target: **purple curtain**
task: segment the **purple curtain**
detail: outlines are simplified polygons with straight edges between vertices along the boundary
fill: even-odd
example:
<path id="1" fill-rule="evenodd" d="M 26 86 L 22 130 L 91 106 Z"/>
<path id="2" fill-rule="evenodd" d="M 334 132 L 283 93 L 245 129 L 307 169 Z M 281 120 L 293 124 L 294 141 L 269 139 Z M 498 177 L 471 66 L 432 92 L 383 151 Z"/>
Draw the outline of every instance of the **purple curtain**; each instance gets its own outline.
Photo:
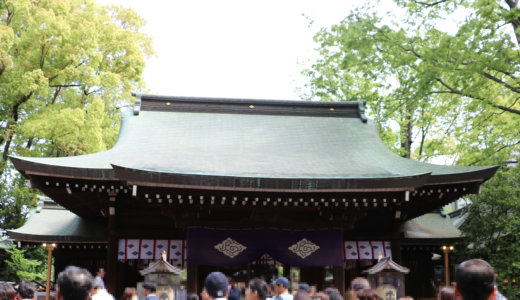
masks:
<path id="1" fill-rule="evenodd" d="M 282 263 L 298 267 L 344 265 L 343 232 L 339 230 L 298 231 L 269 229 L 243 230 L 225 230 L 194 228 L 188 228 L 187 233 L 187 264 L 195 264 L 219 266 L 245 265 L 257 259 L 265 253 Z"/>

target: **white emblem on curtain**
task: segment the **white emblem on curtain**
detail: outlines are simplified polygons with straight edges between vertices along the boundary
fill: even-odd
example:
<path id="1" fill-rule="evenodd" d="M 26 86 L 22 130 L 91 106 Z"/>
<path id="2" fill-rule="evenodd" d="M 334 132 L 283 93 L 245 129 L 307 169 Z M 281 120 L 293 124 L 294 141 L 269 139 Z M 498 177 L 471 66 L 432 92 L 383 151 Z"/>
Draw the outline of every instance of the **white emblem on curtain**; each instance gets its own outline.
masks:
<path id="1" fill-rule="evenodd" d="M 126 251 L 127 255 L 127 259 L 139 259 L 139 244 L 140 240 L 138 239 L 128 239 L 127 242 L 127 249 Z"/>
<path id="2" fill-rule="evenodd" d="M 371 246 L 369 241 L 358 241 L 359 253 L 360 259 L 366 259 L 371 260 L 373 259 L 372 246 Z"/>
<path id="3" fill-rule="evenodd" d="M 170 241 L 169 258 L 171 260 L 177 260 L 182 261 L 183 256 L 183 245 L 182 240 L 172 240 Z"/>
<path id="4" fill-rule="evenodd" d="M 246 249 L 248 247 L 246 247 L 238 242 L 230 238 L 227 238 L 227 239 L 218 244 L 214 246 L 215 249 L 227 256 L 231 258 L 233 258 Z"/>
<path id="5" fill-rule="evenodd" d="M 153 259 L 154 257 L 154 240 L 148 239 L 143 239 L 142 241 L 141 239 L 140 258 L 141 259 Z"/>
<path id="6" fill-rule="evenodd" d="M 379 259 L 379 255 L 380 253 L 382 258 L 385 257 L 385 253 L 382 241 L 371 241 L 372 250 L 373 254 L 373 259 Z"/>
<path id="7" fill-rule="evenodd" d="M 384 241 L 384 246 L 385 256 L 388 257 L 392 258 L 391 244 L 392 243 L 388 241 Z"/>
<path id="8" fill-rule="evenodd" d="M 357 242 L 355 241 L 345 241 L 345 249 L 346 259 L 349 260 L 355 260 L 359 259 L 359 256 Z"/>
<path id="9" fill-rule="evenodd" d="M 304 259 L 310 255 L 315 252 L 320 248 L 319 246 L 304 238 L 291 246 L 288 249 L 303 259 Z"/>
<path id="10" fill-rule="evenodd" d="M 119 240 L 118 249 L 118 259 L 120 260 L 124 260 L 126 257 L 126 241 L 125 239 L 121 239 Z"/>

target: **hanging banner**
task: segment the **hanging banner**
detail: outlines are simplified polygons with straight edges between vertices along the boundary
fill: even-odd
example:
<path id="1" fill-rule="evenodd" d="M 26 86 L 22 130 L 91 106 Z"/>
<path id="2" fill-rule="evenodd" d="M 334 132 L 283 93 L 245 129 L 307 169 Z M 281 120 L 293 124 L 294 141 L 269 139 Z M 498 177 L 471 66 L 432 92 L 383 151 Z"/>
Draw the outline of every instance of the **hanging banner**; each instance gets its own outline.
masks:
<path id="1" fill-rule="evenodd" d="M 391 244 L 389 241 L 384 241 L 384 245 L 385 257 L 392 257 Z"/>
<path id="2" fill-rule="evenodd" d="M 141 239 L 140 254 L 139 258 L 142 259 L 153 259 L 154 257 L 154 240 L 147 239 L 143 239 L 142 241 Z"/>
<path id="3" fill-rule="evenodd" d="M 285 264 L 298 267 L 331 265 L 343 266 L 344 262 L 343 247 L 343 231 L 337 230 L 296 231 L 268 229 L 250 230 L 224 230 L 193 228 L 187 228 L 187 243 L 191 246 L 187 258 L 188 264 L 196 264 L 220 266 L 243 265 L 258 259 L 264 254 L 268 254 L 276 260 Z"/>
<path id="4" fill-rule="evenodd" d="M 168 250 L 168 240 L 156 240 L 155 243 L 155 252 L 154 259 L 157 260 L 161 259 L 162 257 L 162 253 L 164 250 L 167 254 Z M 168 259 L 167 257 L 166 259 Z"/>
<path id="5" fill-rule="evenodd" d="M 126 259 L 137 259 L 139 258 L 140 244 L 140 240 L 138 239 L 128 239 L 126 242 Z"/>
<path id="6" fill-rule="evenodd" d="M 169 255 L 169 260 L 177 260 L 182 261 L 183 249 L 183 241 L 181 240 L 170 240 Z"/>
<path id="7" fill-rule="evenodd" d="M 358 248 L 357 243 L 356 241 L 345 241 L 345 255 L 346 260 L 358 260 L 359 258 Z"/>
<path id="8" fill-rule="evenodd" d="M 359 257 L 361 259 L 366 259 L 371 260 L 373 259 L 372 246 L 371 246 L 369 241 L 358 241 Z"/>
<path id="9" fill-rule="evenodd" d="M 121 239 L 120 241 L 119 239 L 118 252 L 118 260 L 125 260 L 126 258 L 126 239 Z"/>
<path id="10" fill-rule="evenodd" d="M 379 257 L 380 254 L 382 259 L 383 258 L 386 257 L 385 254 L 383 243 L 382 241 L 373 241 L 371 242 L 373 257 L 373 259 L 378 259 Z"/>

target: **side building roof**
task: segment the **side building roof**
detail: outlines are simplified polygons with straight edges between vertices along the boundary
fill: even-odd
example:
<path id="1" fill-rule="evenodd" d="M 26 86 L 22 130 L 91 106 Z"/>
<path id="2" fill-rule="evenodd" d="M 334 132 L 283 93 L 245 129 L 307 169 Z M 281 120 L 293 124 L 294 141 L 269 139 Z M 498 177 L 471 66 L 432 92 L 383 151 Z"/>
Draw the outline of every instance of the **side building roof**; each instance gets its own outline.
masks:
<path id="1" fill-rule="evenodd" d="M 30 215 L 24 225 L 19 228 L 7 231 L 10 238 L 19 241 L 25 241 L 33 243 L 55 242 L 62 243 L 106 243 L 108 240 L 106 233 L 106 228 L 103 223 L 85 219 L 56 204 L 51 199 L 46 199 L 43 206 Z"/>

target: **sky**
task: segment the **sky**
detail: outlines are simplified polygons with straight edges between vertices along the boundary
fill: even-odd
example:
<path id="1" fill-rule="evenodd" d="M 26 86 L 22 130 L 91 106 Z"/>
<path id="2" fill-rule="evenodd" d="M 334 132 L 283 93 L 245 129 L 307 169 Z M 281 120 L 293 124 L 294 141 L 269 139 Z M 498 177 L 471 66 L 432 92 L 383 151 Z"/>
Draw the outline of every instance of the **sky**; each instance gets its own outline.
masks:
<path id="1" fill-rule="evenodd" d="M 115 4 L 132 8 L 148 22 L 142 31 L 152 36 L 156 55 L 147 61 L 143 76 L 149 93 L 174 96 L 192 96 L 292 100 L 301 99 L 297 89 L 303 87 L 306 81 L 300 71 L 317 57 L 315 50 L 317 45 L 312 38 L 320 27 L 328 27 L 341 21 L 357 1 L 351 0 L 264 0 L 260 1 L 242 0 L 146 0 L 97 0 L 102 4 Z M 394 9 L 393 1 L 385 0 L 382 5 L 383 9 Z"/>

